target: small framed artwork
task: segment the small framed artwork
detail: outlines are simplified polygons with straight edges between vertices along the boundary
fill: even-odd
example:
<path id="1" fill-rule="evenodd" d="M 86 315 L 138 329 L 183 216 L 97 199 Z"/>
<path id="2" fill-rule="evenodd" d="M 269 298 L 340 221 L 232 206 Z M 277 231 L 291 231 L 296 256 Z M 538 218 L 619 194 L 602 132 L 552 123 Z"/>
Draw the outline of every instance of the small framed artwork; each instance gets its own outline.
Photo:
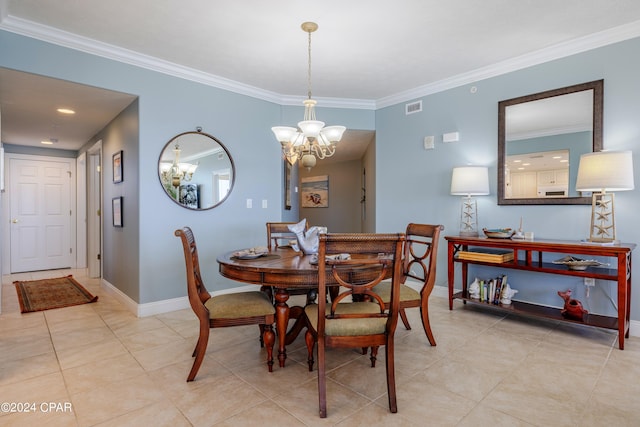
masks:
<path id="1" fill-rule="evenodd" d="M 115 227 L 123 227 L 123 222 L 122 207 L 123 197 L 114 197 L 112 200 L 112 204 L 113 226 Z"/>
<path id="2" fill-rule="evenodd" d="M 329 192 L 329 178 L 327 174 L 322 176 L 307 177 L 301 179 L 301 207 L 306 208 L 325 208 L 329 206 L 328 202 Z"/>
<path id="3" fill-rule="evenodd" d="M 113 156 L 112 167 L 113 165 L 113 183 L 119 183 L 123 181 L 123 150 L 116 152 Z"/>

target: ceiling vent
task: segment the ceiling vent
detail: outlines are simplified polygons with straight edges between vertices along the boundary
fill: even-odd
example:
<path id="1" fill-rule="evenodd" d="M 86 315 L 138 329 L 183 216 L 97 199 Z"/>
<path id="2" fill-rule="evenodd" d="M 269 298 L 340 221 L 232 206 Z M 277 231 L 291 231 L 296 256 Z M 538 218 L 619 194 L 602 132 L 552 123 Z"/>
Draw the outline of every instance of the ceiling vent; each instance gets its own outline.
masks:
<path id="1" fill-rule="evenodd" d="M 420 112 L 422 111 L 422 100 L 406 104 L 405 105 L 405 114 L 407 115 Z"/>

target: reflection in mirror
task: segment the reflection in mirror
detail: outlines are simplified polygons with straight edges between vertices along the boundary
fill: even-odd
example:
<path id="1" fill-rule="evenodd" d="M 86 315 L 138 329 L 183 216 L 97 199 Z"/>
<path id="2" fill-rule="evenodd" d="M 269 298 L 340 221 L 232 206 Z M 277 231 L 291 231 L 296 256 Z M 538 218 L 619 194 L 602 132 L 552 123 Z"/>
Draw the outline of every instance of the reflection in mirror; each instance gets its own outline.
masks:
<path id="1" fill-rule="evenodd" d="M 580 154 L 602 150 L 602 105 L 603 81 L 601 80 L 499 102 L 498 181 L 498 205 L 525 204 L 590 204 L 590 198 L 582 196 L 575 188 Z"/>
<path id="2" fill-rule="evenodd" d="M 218 139 L 198 129 L 194 132 L 185 132 L 175 136 L 165 146 L 160 156 L 159 163 L 159 175 L 160 181 L 167 195 L 175 202 L 186 208 L 197 210 L 203 210 L 212 208 L 220 204 L 227 198 L 231 191 L 234 183 L 235 173 L 233 161 L 226 148 Z"/>

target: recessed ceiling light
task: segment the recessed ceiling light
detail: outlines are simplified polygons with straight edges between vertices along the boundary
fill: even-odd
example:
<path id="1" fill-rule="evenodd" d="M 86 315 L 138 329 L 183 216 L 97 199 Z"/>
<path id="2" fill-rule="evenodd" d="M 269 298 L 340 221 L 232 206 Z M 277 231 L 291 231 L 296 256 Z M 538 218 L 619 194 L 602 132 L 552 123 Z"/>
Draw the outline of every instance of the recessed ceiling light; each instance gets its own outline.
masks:
<path id="1" fill-rule="evenodd" d="M 71 109 L 63 108 L 58 108 L 57 111 L 62 114 L 65 114 L 70 115 L 75 114 L 75 111 Z"/>
<path id="2" fill-rule="evenodd" d="M 47 145 L 51 145 L 57 143 L 58 141 L 58 139 L 56 138 L 50 138 L 49 140 L 45 140 L 41 141 L 41 144 Z"/>

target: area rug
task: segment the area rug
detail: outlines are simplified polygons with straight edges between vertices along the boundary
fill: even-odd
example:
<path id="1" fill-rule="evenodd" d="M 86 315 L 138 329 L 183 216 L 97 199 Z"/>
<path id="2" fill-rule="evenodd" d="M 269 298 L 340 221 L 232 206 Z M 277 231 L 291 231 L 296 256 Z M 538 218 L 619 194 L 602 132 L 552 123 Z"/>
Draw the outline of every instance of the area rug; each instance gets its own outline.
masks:
<path id="1" fill-rule="evenodd" d="M 22 313 L 33 312 L 78 305 L 94 302 L 98 300 L 98 296 L 94 296 L 88 291 L 70 275 L 65 277 L 30 281 L 15 281 L 14 283 L 18 296 L 20 307 Z"/>

